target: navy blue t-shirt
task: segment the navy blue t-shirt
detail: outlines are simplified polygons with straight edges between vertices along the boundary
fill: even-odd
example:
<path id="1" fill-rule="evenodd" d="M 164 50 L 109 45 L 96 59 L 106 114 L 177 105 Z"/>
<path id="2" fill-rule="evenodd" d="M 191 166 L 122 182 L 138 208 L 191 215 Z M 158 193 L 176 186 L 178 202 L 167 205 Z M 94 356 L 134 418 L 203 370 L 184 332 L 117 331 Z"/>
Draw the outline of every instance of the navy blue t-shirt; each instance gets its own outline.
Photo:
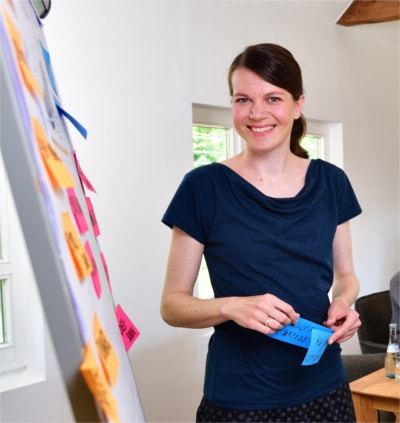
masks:
<path id="1" fill-rule="evenodd" d="M 333 240 L 337 226 L 361 213 L 361 209 L 347 176 L 340 168 L 321 160 L 312 160 L 308 167 L 304 188 L 293 198 L 273 198 L 267 196 L 225 165 L 216 163 L 197 168 L 185 175 L 162 220 L 169 227 L 177 226 L 204 245 L 204 253 L 216 297 L 257 295 L 271 293 L 292 305 L 303 317 L 320 324 L 326 319 L 330 302 L 328 295 L 333 279 Z M 345 381 L 345 375 L 340 356 L 340 344 L 329 345 L 317 365 L 301 366 L 307 350 L 271 338 L 255 331 L 241 327 L 232 321 L 214 327 L 214 333 L 210 340 L 207 358 L 204 392 L 205 397 L 216 406 L 233 409 L 261 410 L 294 406 L 309 401 L 329 392 Z"/>

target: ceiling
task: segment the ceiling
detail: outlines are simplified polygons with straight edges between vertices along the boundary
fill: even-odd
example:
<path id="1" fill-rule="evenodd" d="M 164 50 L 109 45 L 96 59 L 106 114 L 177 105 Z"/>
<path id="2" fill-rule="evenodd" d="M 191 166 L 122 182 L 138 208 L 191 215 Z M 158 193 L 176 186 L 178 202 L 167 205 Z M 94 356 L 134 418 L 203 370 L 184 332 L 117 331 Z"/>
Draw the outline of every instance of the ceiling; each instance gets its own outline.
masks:
<path id="1" fill-rule="evenodd" d="M 336 22 L 337 24 L 345 26 L 351 26 L 363 24 L 378 23 L 399 20 L 400 18 L 400 0 L 352 0 L 346 9 Z"/>

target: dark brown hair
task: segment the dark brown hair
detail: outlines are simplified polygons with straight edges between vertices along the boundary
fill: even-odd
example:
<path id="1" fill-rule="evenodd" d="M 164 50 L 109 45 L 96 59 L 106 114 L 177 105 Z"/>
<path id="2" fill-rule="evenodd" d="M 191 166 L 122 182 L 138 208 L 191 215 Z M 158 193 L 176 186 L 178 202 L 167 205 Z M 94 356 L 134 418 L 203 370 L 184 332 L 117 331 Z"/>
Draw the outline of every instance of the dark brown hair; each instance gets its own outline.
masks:
<path id="1" fill-rule="evenodd" d="M 263 43 L 249 46 L 233 60 L 229 70 L 228 79 L 230 95 L 233 96 L 232 75 L 235 70 L 242 67 L 250 70 L 266 81 L 272 84 L 284 89 L 290 93 L 296 102 L 303 93 L 303 88 L 301 70 L 297 62 L 288 50 L 278 45 L 269 43 Z M 300 157 L 308 158 L 308 153 L 300 145 L 300 141 L 306 133 L 306 118 L 302 115 L 295 120 L 291 132 L 290 149 L 292 153 Z"/>

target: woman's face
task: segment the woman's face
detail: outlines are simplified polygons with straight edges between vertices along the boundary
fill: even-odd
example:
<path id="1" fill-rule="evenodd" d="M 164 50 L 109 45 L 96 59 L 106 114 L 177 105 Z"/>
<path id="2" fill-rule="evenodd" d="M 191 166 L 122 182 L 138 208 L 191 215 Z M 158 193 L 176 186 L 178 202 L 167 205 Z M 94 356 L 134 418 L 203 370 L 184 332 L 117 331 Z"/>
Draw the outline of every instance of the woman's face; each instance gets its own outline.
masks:
<path id="1" fill-rule="evenodd" d="M 290 149 L 290 136 L 294 120 L 301 116 L 304 100 L 302 95 L 299 100 L 294 101 L 292 95 L 286 90 L 268 83 L 253 72 L 245 68 L 237 68 L 232 75 L 232 86 L 233 90 L 232 99 L 232 112 L 235 129 L 238 133 L 247 143 L 248 147 L 258 151 L 269 151 L 279 148 L 283 148 Z"/>

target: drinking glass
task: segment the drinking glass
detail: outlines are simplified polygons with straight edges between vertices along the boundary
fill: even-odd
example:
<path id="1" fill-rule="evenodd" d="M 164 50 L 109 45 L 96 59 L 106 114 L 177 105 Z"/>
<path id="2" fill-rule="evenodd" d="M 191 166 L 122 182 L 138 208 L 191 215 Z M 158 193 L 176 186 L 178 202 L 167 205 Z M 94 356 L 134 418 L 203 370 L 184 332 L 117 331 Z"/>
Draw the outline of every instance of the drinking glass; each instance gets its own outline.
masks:
<path id="1" fill-rule="evenodd" d="M 396 383 L 400 383 L 400 352 L 394 354 L 395 366 L 395 379 Z"/>

